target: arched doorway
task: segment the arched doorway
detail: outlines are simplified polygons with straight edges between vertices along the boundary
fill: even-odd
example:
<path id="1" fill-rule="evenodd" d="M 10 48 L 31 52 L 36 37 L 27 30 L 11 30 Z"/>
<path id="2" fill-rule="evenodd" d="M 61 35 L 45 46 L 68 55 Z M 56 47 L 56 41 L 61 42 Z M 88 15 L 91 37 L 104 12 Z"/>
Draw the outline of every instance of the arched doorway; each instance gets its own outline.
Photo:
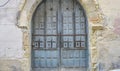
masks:
<path id="1" fill-rule="evenodd" d="M 87 36 L 87 26 L 85 14 L 83 9 L 77 0 L 43 0 L 36 10 L 33 17 L 32 32 L 32 67 L 33 71 L 87 71 L 88 65 L 88 57 Z"/>

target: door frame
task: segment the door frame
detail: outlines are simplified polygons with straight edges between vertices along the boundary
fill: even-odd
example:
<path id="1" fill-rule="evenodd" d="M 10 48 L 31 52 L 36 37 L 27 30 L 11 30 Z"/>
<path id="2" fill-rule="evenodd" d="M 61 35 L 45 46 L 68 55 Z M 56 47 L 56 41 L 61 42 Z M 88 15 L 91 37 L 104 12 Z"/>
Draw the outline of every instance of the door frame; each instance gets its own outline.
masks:
<path id="1" fill-rule="evenodd" d="M 96 0 L 86 1 L 78 0 L 80 4 L 81 4 L 84 9 L 87 21 L 86 20 L 88 29 L 87 33 L 88 31 L 88 36 L 86 37 L 89 37 L 87 43 L 88 41 L 89 59 L 89 71 L 93 71 L 96 70 L 98 63 L 98 59 L 96 58 L 98 58 L 96 42 L 97 40 L 96 41 L 97 35 L 96 36 L 97 32 L 98 31 L 99 31 L 103 30 L 104 26 L 101 24 L 104 22 L 102 13 L 99 7 L 99 5 Z M 23 58 L 23 67 L 24 71 L 31 71 L 31 28 L 32 20 L 32 16 L 35 10 L 41 2 L 41 0 L 21 0 L 21 3 L 19 7 L 18 18 L 17 16 L 18 23 L 15 25 L 22 30 L 23 34 L 23 48 L 25 52 Z M 92 9 L 90 8 L 88 7 L 92 7 Z"/>

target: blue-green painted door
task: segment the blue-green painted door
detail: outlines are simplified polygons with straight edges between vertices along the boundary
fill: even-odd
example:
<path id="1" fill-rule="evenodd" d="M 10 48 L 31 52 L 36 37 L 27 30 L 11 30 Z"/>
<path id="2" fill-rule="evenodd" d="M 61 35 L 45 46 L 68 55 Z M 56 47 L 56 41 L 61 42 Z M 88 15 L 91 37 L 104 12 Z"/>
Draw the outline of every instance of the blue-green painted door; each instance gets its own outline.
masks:
<path id="1" fill-rule="evenodd" d="M 37 8 L 35 12 L 33 17 L 32 32 L 32 70 L 35 71 L 87 71 L 88 64 L 87 45 L 87 30 L 86 20 L 85 16 L 84 11 L 81 6 L 77 0 L 43 0 L 42 2 Z"/>

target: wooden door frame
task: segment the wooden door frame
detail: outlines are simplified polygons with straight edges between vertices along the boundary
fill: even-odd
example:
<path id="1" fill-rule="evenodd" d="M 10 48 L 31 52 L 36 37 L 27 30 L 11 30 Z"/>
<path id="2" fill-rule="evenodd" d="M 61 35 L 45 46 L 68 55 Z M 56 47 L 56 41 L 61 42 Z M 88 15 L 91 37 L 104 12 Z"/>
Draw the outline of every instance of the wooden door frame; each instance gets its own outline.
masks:
<path id="1" fill-rule="evenodd" d="M 104 29 L 102 28 L 104 28 L 102 24 L 104 20 L 103 21 L 103 16 L 98 4 L 97 5 L 97 1 L 95 0 L 87 1 L 79 0 L 79 2 L 83 7 L 85 11 L 86 15 L 87 22 L 88 26 L 87 25 L 88 31 L 87 30 L 88 34 L 88 39 L 87 43 L 88 41 L 89 59 L 89 71 L 96 71 L 98 62 L 97 56 L 98 56 L 96 43 L 97 35 L 96 36 L 98 30 L 99 31 Z M 18 14 L 18 24 L 15 25 L 22 29 L 23 35 L 23 48 L 25 52 L 24 55 L 24 59 L 26 59 L 22 62 L 26 62 L 24 64 L 24 68 L 25 70 L 23 71 L 31 71 L 31 32 L 32 16 L 34 12 L 37 7 L 41 2 L 41 0 L 21 0 L 21 2 Z M 92 4 L 92 5 L 90 4 L 91 2 Z M 92 8 L 89 8 L 90 7 Z"/>

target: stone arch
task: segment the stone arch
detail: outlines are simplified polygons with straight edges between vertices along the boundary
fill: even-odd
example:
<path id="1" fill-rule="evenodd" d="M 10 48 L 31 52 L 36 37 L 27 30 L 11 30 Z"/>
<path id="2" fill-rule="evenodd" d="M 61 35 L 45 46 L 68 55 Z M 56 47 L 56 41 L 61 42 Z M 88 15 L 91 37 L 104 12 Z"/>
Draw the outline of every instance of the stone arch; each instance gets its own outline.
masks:
<path id="1" fill-rule="evenodd" d="M 86 12 L 87 17 L 89 26 L 89 47 L 90 53 L 89 51 L 90 57 L 89 63 L 90 65 L 90 71 L 96 71 L 97 67 L 97 62 L 98 64 L 97 59 L 98 61 L 97 56 L 96 40 L 97 37 L 96 34 L 96 31 L 104 29 L 103 28 L 103 24 L 102 26 L 103 20 L 103 15 L 98 4 L 96 0 L 79 0 L 80 3 L 83 7 Z M 31 52 L 30 46 L 31 48 L 31 42 L 30 38 L 31 39 L 30 35 L 31 35 L 30 31 L 31 27 L 30 25 L 32 17 L 33 14 L 36 8 L 40 3 L 43 0 L 22 0 L 19 8 L 18 19 L 18 21 L 17 26 L 22 29 L 23 33 L 23 48 L 25 51 L 24 57 L 27 59 L 28 63 L 25 65 L 29 67 L 28 68 L 27 70 L 30 71 L 31 64 L 30 63 L 31 60 L 30 59 L 31 54 L 30 50 Z"/>
<path id="2" fill-rule="evenodd" d="M 26 0 L 22 0 L 20 6 L 19 7 L 18 22 L 17 26 L 22 28 L 26 28 L 24 27 L 28 28 L 29 24 L 30 21 L 33 13 L 36 8 L 42 0 L 28 0 L 30 1 Z M 86 12 L 88 18 L 88 22 L 89 21 L 94 24 L 99 24 L 99 27 L 101 22 L 102 24 L 103 19 L 103 15 L 98 4 L 96 0 L 88 0 L 90 1 L 84 0 L 79 0 L 80 4 L 84 7 L 84 9 Z"/>

